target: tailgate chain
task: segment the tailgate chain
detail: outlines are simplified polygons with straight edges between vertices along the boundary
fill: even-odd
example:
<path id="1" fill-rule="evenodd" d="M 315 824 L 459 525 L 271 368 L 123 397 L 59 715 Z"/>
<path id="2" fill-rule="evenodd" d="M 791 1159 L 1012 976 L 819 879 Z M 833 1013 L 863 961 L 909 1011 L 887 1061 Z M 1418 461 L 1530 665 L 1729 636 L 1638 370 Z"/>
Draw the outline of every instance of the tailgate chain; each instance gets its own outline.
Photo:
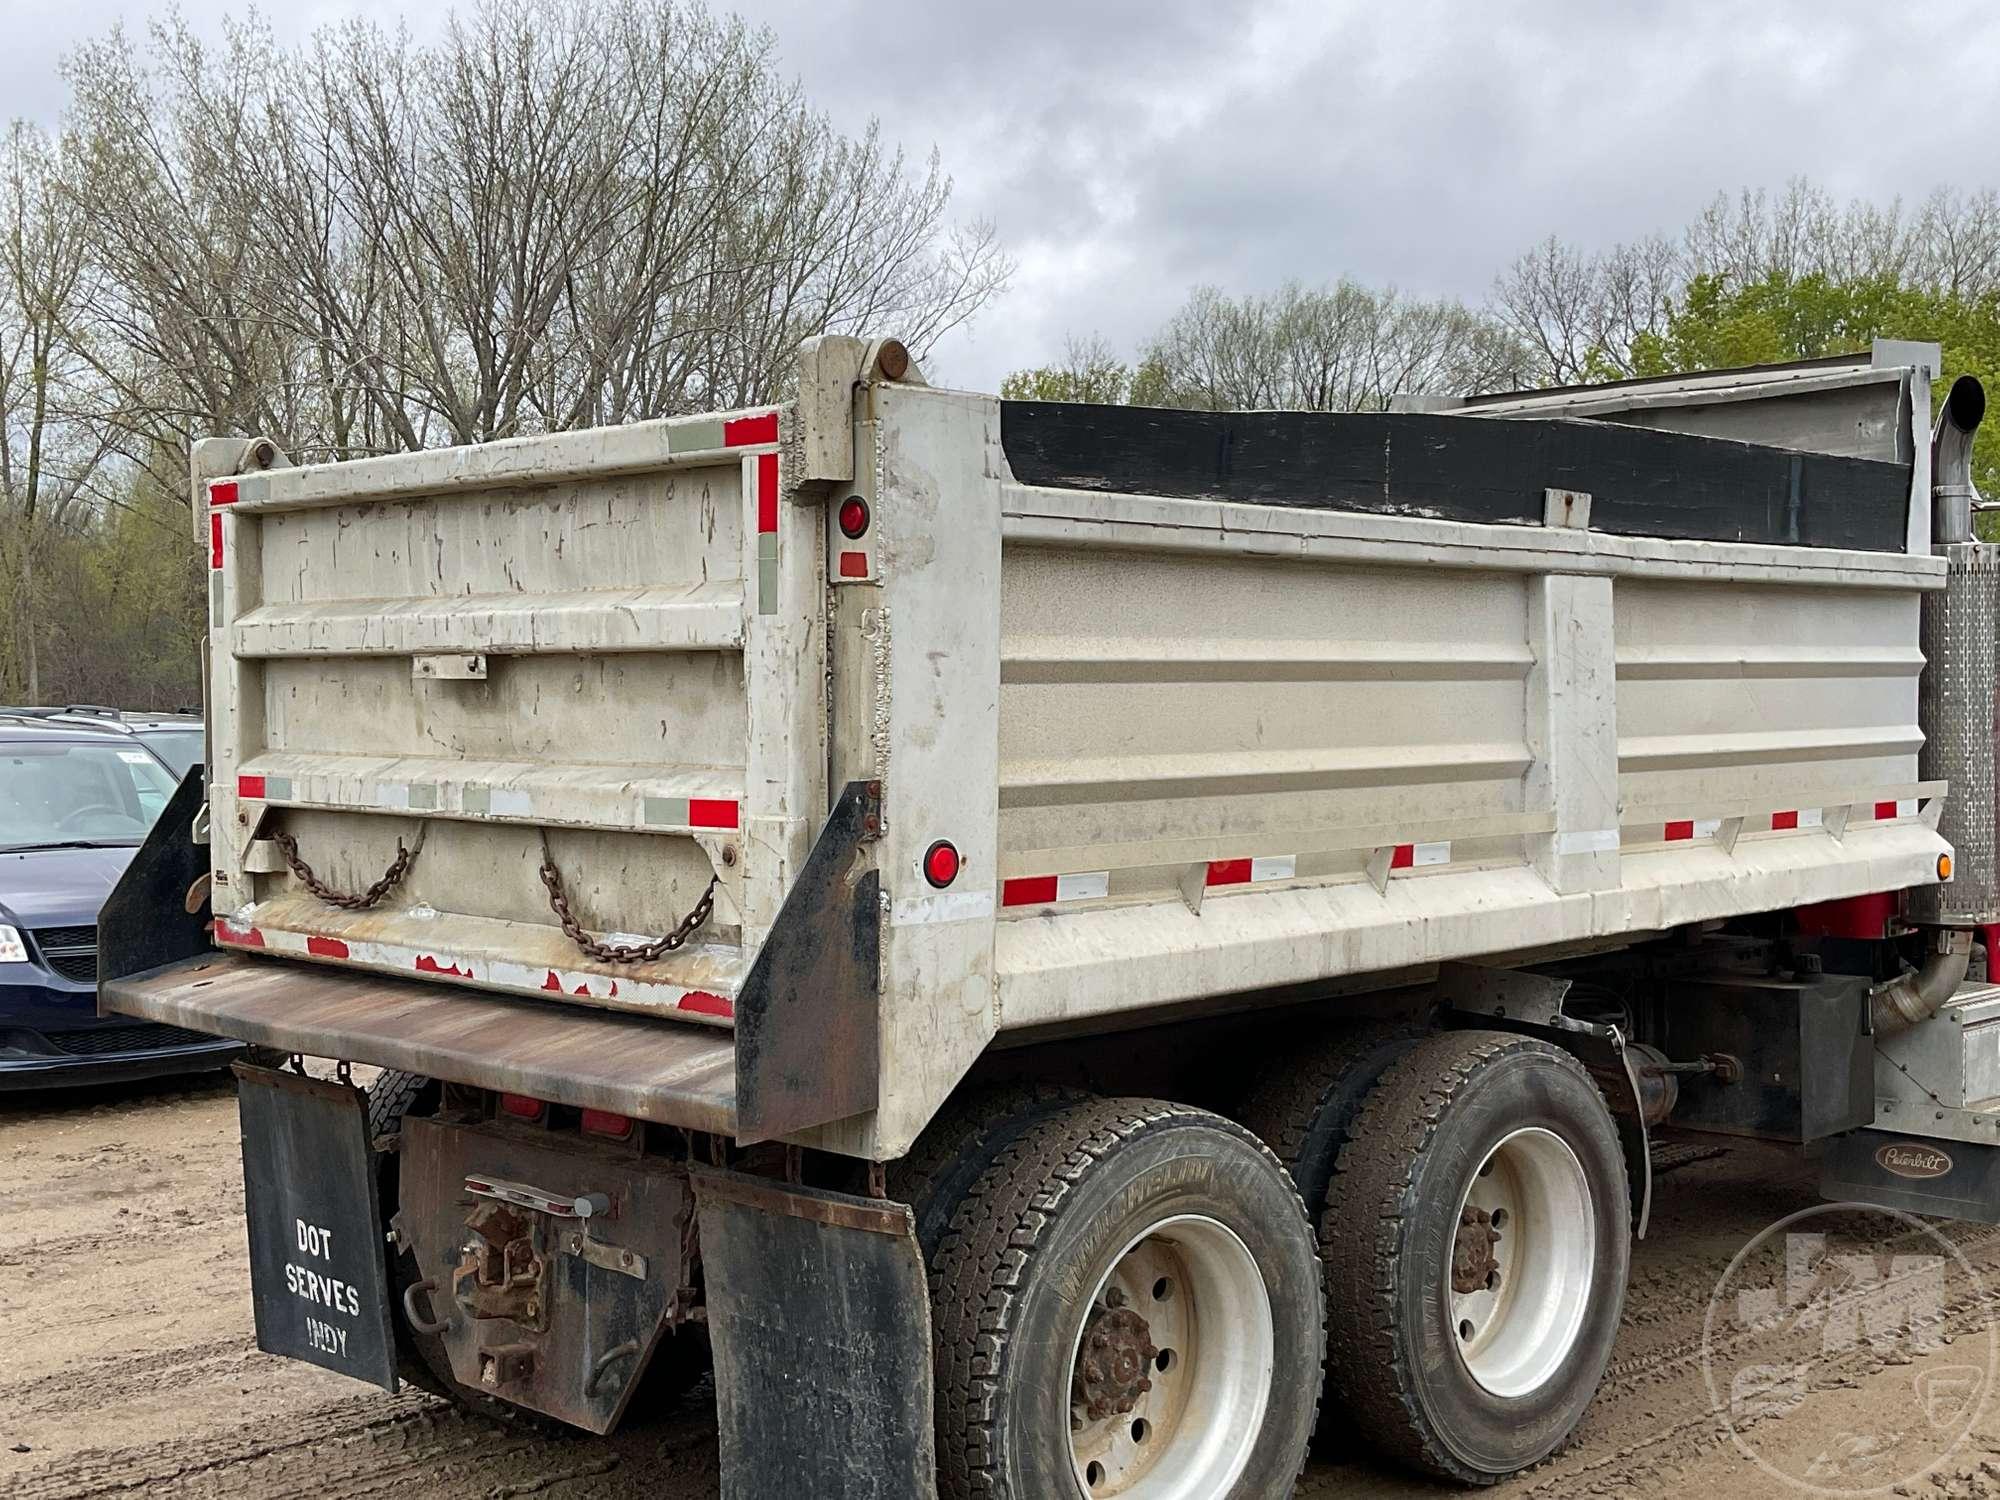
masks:
<path id="1" fill-rule="evenodd" d="M 704 892 L 671 933 L 643 944 L 611 944 L 592 938 L 572 913 L 562 877 L 551 852 L 547 830 L 540 829 L 543 858 L 539 875 L 549 894 L 549 904 L 565 935 L 586 955 L 602 962 L 617 964 L 652 962 L 682 947 L 711 915 L 720 875 L 713 876 Z"/>
<path id="2" fill-rule="evenodd" d="M 299 855 L 295 838 L 287 832 L 275 832 L 271 838 L 293 874 L 310 893 L 326 904 L 349 910 L 366 910 L 374 907 L 392 890 L 401 883 L 424 844 L 428 829 L 428 819 L 420 822 L 413 844 L 406 848 L 399 836 L 396 856 L 381 876 L 360 893 L 343 893 L 327 885 Z"/>

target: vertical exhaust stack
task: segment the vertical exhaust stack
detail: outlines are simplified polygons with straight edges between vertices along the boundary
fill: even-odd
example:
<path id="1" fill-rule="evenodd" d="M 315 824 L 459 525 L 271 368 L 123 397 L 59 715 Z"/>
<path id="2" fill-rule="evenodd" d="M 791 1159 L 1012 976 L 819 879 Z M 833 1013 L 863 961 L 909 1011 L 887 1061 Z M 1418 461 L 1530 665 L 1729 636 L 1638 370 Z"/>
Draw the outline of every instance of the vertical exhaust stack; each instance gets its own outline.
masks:
<path id="1" fill-rule="evenodd" d="M 1941 551 L 1946 545 L 1973 541 L 1973 502 L 1977 497 L 1971 474 L 1972 442 L 1987 406 L 1982 383 L 1972 376 L 1957 378 L 1940 410 L 1934 429 L 1932 448 L 1933 551 Z"/>
<path id="2" fill-rule="evenodd" d="M 2000 547 L 1973 540 L 1972 444 L 1987 402 L 1980 381 L 1968 376 L 1956 380 L 1939 413 L 1932 442 L 1933 552 L 1948 561 L 1946 589 L 1922 597 L 1921 642 L 1926 663 L 1920 683 L 1919 720 L 1926 737 L 1919 761 L 1921 778 L 1950 783 L 1938 829 L 1955 850 L 1955 876 L 1951 882 L 1911 891 L 1908 912 L 1916 922 L 1944 929 L 1968 929 L 2000 921 L 2000 848 L 1996 848 L 1995 689 L 1996 600 L 2000 600 Z M 1875 1011 L 1878 1028 L 1899 1030 L 1927 1019 L 1951 996 L 1970 956 L 1969 934 L 1939 933 L 1921 969 L 1886 986 Z"/>

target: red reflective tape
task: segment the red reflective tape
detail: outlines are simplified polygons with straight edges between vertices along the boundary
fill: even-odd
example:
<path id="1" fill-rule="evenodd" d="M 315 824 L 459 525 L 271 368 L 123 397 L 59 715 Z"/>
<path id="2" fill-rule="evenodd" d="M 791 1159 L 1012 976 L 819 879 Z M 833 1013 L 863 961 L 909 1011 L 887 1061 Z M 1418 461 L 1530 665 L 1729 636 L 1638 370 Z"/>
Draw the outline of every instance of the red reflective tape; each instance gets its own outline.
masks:
<path id="1" fill-rule="evenodd" d="M 1208 887 L 1250 882 L 1252 878 L 1252 860 L 1246 858 L 1240 859 L 1209 861 L 1204 882 Z"/>
<path id="2" fill-rule="evenodd" d="M 222 556 L 223 548 L 221 514 L 212 510 L 209 517 L 210 527 L 210 570 L 219 570 L 222 566 Z"/>
<path id="3" fill-rule="evenodd" d="M 779 487 L 778 456 L 774 453 L 757 456 L 757 485 L 758 531 L 763 534 L 774 533 L 777 529 Z"/>
<path id="4" fill-rule="evenodd" d="M 264 799 L 266 795 L 266 778 L 261 775 L 239 775 L 237 782 L 237 793 L 239 797 L 249 799 Z"/>
<path id="5" fill-rule="evenodd" d="M 733 1003 L 727 999 L 709 992 L 689 991 L 677 1003 L 677 1008 L 692 1013 L 733 1019 Z"/>
<path id="6" fill-rule="evenodd" d="M 563 993 L 563 984 L 553 969 L 547 971 L 545 979 L 541 987 L 544 991 Z"/>
<path id="7" fill-rule="evenodd" d="M 736 801 L 713 799 L 689 799 L 689 826 L 708 828 L 733 829 L 739 827 L 739 810 Z"/>
<path id="8" fill-rule="evenodd" d="M 219 922 L 215 928 L 215 934 L 219 941 L 232 945 L 260 949 L 266 946 L 264 936 L 260 930 L 253 927 L 245 929 L 236 929 Z"/>
<path id="9" fill-rule="evenodd" d="M 1390 869 L 1410 868 L 1414 866 L 1414 845 L 1408 844 L 1394 847 L 1390 864 Z"/>
<path id="10" fill-rule="evenodd" d="M 1799 815 L 1797 811 L 1784 811 L 1771 814 L 1771 828 L 1775 831 L 1779 830 L 1796 829 L 1799 824 Z"/>
<path id="11" fill-rule="evenodd" d="M 1692 840 L 1694 834 L 1694 824 L 1692 820 L 1668 822 L 1664 828 L 1664 836 L 1667 841 Z"/>
<path id="12" fill-rule="evenodd" d="M 466 978 L 474 977 L 474 973 L 469 966 L 462 968 L 453 961 L 448 964 L 441 964 L 433 955 L 421 954 L 416 957 L 414 968 L 420 972 Z"/>
<path id="13" fill-rule="evenodd" d="M 236 503 L 239 497 L 238 485 L 234 480 L 214 482 L 209 489 L 210 504 L 214 506 L 226 505 Z"/>
<path id="14" fill-rule="evenodd" d="M 350 957 L 349 946 L 342 940 L 315 935 L 308 935 L 306 944 L 307 952 L 312 955 L 331 958 L 346 959 Z"/>
<path id="15" fill-rule="evenodd" d="M 1051 903 L 1057 900 L 1058 877 L 1052 876 L 1014 878 L 1002 882 L 1002 906 Z"/>
<path id="16" fill-rule="evenodd" d="M 846 578 L 865 578 L 868 573 L 868 564 L 866 554 L 858 551 L 844 551 L 839 554 L 838 568 L 839 576 Z"/>
<path id="17" fill-rule="evenodd" d="M 731 446 L 743 446 L 778 442 L 778 412 L 772 411 L 761 415 L 739 418 L 724 422 L 724 444 Z"/>
<path id="18" fill-rule="evenodd" d="M 1894 820 L 1898 815 L 1897 803 L 1893 800 L 1875 803 L 1874 813 L 1876 818 L 1882 820 Z"/>

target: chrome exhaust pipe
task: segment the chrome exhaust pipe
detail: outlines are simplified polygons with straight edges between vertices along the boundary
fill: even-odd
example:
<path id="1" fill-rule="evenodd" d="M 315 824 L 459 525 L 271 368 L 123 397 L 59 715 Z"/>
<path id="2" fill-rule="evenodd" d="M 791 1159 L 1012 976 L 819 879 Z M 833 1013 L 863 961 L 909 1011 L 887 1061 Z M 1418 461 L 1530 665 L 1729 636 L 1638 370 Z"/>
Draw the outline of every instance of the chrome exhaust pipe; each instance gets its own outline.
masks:
<path id="1" fill-rule="evenodd" d="M 1919 968 L 1872 988 L 1870 995 L 1870 1016 L 1873 1033 L 1878 1038 L 1908 1029 L 1932 1018 L 1954 994 L 1967 973 L 1972 949 L 1973 932 L 1964 928 L 1933 928 L 1934 948 Z"/>
<path id="2" fill-rule="evenodd" d="M 1986 401 L 1981 381 L 1969 375 L 1956 379 L 1938 414 L 1932 438 L 1932 545 L 1973 541 L 1973 508 L 1978 496 L 1972 480 L 1971 459 L 1973 437 L 1983 418 Z"/>

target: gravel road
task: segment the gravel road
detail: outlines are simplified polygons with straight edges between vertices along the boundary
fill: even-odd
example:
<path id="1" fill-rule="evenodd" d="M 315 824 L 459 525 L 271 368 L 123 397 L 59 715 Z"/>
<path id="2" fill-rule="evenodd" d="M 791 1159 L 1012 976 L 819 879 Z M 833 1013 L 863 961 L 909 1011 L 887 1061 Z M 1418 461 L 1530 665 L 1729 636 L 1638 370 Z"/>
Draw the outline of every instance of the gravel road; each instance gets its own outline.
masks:
<path id="1" fill-rule="evenodd" d="M 528 1496 L 694 1500 L 717 1493 L 715 1433 L 701 1390 L 681 1409 L 605 1441 L 516 1434 L 413 1393 L 392 1397 L 254 1350 L 247 1289 L 233 1091 L 219 1080 L 0 1101 L 0 1494 L 25 1500 L 141 1494 L 148 1497 L 431 1496 L 491 1500 Z M 1489 1493 L 1499 1497 L 1770 1495 L 1786 1490 L 1776 1474 L 1811 1476 L 1824 1491 L 1853 1494 L 1901 1481 L 1904 1496 L 2000 1497 L 2000 1400 L 1977 1408 L 1962 1443 L 1914 1478 L 1903 1460 L 1926 1452 L 1919 1423 L 1884 1432 L 1885 1413 L 1941 1398 L 1990 1360 L 2000 1281 L 2000 1231 L 1959 1225 L 1945 1231 L 1972 1273 L 1918 1294 L 1927 1334 L 1915 1340 L 1816 1342 L 1803 1380 L 1744 1431 L 1748 1455 L 1714 1417 L 1701 1350 L 1711 1291 L 1744 1244 L 1771 1223 L 1814 1203 L 1810 1170 L 1771 1148 L 1743 1145 L 1680 1166 L 1661 1180 L 1653 1236 L 1638 1249 L 1622 1337 L 1610 1376 L 1571 1447 L 1536 1471 Z M 1315 1462 L 1299 1488 L 1300 1496 L 1437 1496 L 1445 1492 L 1366 1462 Z"/>

